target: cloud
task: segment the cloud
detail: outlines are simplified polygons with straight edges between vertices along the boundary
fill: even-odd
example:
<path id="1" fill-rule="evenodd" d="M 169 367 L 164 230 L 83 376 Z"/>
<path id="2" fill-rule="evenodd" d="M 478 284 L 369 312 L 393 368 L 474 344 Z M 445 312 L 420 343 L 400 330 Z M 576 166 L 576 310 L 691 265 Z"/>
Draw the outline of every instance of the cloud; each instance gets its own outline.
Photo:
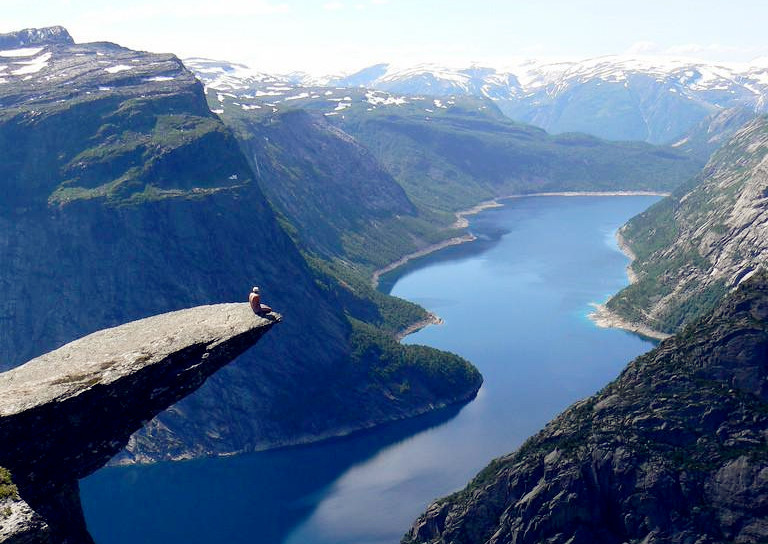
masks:
<path id="1" fill-rule="evenodd" d="M 335 1 L 327 3 L 322 6 L 326 10 L 332 11 L 336 11 L 340 10 L 344 8 L 344 4 L 341 2 Z"/>
<path id="2" fill-rule="evenodd" d="M 633 44 L 627 49 L 627 54 L 632 55 L 650 55 L 657 54 L 661 51 L 661 47 L 657 43 L 650 41 L 640 41 Z"/>
<path id="3" fill-rule="evenodd" d="M 741 54 L 745 52 L 747 48 L 723 45 L 721 44 L 702 44 L 691 43 L 678 45 L 667 48 L 667 52 L 673 55 L 694 56 L 731 56 L 735 54 Z"/>
<path id="4" fill-rule="evenodd" d="M 183 14 L 199 17 L 214 15 L 231 15 L 236 16 L 265 15 L 285 13 L 290 11 L 288 4 L 263 0 L 217 0 L 216 2 L 198 1 L 188 3 L 182 11 Z M 178 9 L 169 8 L 177 13 Z"/>
<path id="5" fill-rule="evenodd" d="M 652 56 L 679 57 L 703 60 L 708 62 L 727 61 L 741 61 L 768 54 L 768 47 L 762 46 L 734 46 L 717 43 L 704 44 L 700 43 L 691 43 L 671 45 L 665 47 L 650 41 L 641 41 L 635 43 L 626 50 L 625 54 L 632 56 Z"/>

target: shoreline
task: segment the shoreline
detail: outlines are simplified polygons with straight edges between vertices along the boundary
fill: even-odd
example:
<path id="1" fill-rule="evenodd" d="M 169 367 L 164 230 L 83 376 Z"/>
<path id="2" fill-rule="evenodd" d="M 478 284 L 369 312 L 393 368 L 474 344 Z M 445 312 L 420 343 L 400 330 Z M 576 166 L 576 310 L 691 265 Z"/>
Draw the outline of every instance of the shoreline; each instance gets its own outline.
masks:
<path id="1" fill-rule="evenodd" d="M 636 255 L 631 249 L 629 245 L 623 236 L 620 228 L 616 232 L 615 237 L 617 245 L 621 252 L 625 254 L 630 260 L 625 269 L 630 285 L 636 282 L 638 279 L 636 272 L 632 269 L 632 263 L 637 259 Z"/>
<path id="2" fill-rule="evenodd" d="M 416 332 L 430 325 L 440 325 L 444 324 L 444 320 L 434 313 L 427 311 L 428 314 L 426 318 L 416 322 L 395 334 L 395 340 L 400 341 L 407 336 Z"/>
<path id="3" fill-rule="evenodd" d="M 636 191 L 586 191 L 582 192 L 576 191 L 547 192 L 523 194 L 518 194 L 496 198 L 496 200 L 531 197 L 551 197 L 555 196 L 572 197 L 582 197 L 597 196 L 602 197 L 625 196 L 660 196 L 664 197 L 672 195 L 670 192 L 638 190 Z"/>
<path id="4" fill-rule="evenodd" d="M 396 269 L 412 260 L 452 246 L 473 241 L 477 238 L 472 233 L 460 236 L 451 238 L 438 243 L 427 246 L 422 249 L 406 255 L 384 267 L 373 272 L 371 282 L 373 288 L 378 289 L 380 277 L 383 275 Z"/>
<path id="5" fill-rule="evenodd" d="M 468 216 L 475 215 L 483 211 L 504 206 L 501 200 L 535 197 L 585 197 L 596 196 L 603 197 L 626 196 L 669 196 L 670 192 L 648 191 L 599 191 L 587 192 L 566 191 L 562 192 L 547 192 L 505 195 L 488 200 L 466 209 L 455 212 L 456 219 L 450 228 L 465 228 L 469 226 Z M 371 284 L 374 289 L 378 288 L 380 277 L 415 259 L 454 245 L 473 241 L 477 238 L 471 234 L 465 234 L 442 241 L 405 255 L 397 260 L 373 272 L 371 278 Z"/>
<path id="6" fill-rule="evenodd" d="M 412 260 L 425 256 L 445 248 L 474 241 L 476 238 L 473 234 L 468 233 L 463 235 L 450 238 L 438 243 L 432 244 L 414 252 L 405 255 L 399 259 L 381 268 L 374 271 L 371 278 L 371 284 L 374 289 L 378 289 L 380 278 L 381 276 L 398 268 L 406 264 Z M 456 229 L 469 227 L 469 222 L 467 216 L 475 215 L 487 209 L 501 207 L 504 205 L 498 202 L 499 198 L 484 201 L 472 207 L 455 213 L 456 218 L 454 222 L 449 228 Z"/>
<path id="7" fill-rule="evenodd" d="M 586 316 L 597 326 L 603 328 L 616 328 L 628 331 L 639 335 L 658 340 L 663 340 L 673 335 L 650 328 L 642 323 L 627 320 L 608 308 L 606 304 L 590 303 L 594 310 Z M 615 235 L 616 242 L 618 247 L 630 260 L 625 269 L 629 284 L 630 285 L 634 284 L 638 279 L 636 274 L 632 268 L 632 262 L 637 258 L 621 234 L 621 229 L 618 229 Z"/>
<path id="8" fill-rule="evenodd" d="M 475 215 L 483 211 L 504 206 L 502 200 L 536 197 L 587 197 L 650 196 L 668 196 L 672 193 L 666 192 L 637 190 L 639 191 L 569 191 L 516 194 L 497 197 L 477 204 L 469 208 L 455 212 L 456 219 L 450 228 L 467 228 L 469 224 L 468 216 Z M 450 238 L 405 255 L 389 264 L 374 271 L 371 276 L 371 284 L 374 289 L 378 289 L 381 276 L 394 270 L 417 258 L 423 257 L 440 250 L 453 246 L 471 242 L 477 239 L 473 234 L 469 233 L 463 235 Z M 593 318 L 598 310 L 588 315 L 599 327 L 614 327 L 637 332 L 630 326 L 645 327 L 642 325 L 625 322 L 605 308 L 598 324 L 597 317 Z M 444 322 L 439 316 L 429 312 L 429 316 L 407 327 L 396 334 L 396 339 L 399 340 L 429 325 L 440 324 Z M 622 240 L 619 244 L 620 249 L 630 258 L 630 263 L 626 269 L 629 277 L 631 262 L 635 256 Z M 657 338 L 664 333 L 647 328 L 647 332 L 654 334 L 639 333 L 653 338 Z M 599 323 L 618 323 L 623 323 L 627 326 L 603 324 Z M 634 283 L 634 272 L 631 272 L 630 283 Z"/>
<path id="9" fill-rule="evenodd" d="M 498 201 L 504 197 L 490 200 L 484 201 L 470 208 L 456 212 L 456 219 L 451 228 L 465 228 L 469 226 L 469 221 L 466 216 L 475 215 L 487 209 L 491 209 L 505 206 Z"/>
<path id="10" fill-rule="evenodd" d="M 597 326 L 603 328 L 616 328 L 657 340 L 665 340 L 673 335 L 665 333 L 650 328 L 643 324 L 626 320 L 610 310 L 605 304 L 589 303 L 595 309 L 588 314 L 588 318 Z"/>

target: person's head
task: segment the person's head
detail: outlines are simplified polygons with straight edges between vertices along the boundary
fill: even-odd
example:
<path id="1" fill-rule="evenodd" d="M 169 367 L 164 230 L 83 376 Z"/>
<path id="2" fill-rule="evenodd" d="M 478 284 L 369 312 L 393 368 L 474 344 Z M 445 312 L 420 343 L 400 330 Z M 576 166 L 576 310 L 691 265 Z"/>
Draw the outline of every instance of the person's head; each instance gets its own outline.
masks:
<path id="1" fill-rule="evenodd" d="M 259 293 L 259 287 L 255 286 L 252 288 L 252 292 L 255 293 Z"/>

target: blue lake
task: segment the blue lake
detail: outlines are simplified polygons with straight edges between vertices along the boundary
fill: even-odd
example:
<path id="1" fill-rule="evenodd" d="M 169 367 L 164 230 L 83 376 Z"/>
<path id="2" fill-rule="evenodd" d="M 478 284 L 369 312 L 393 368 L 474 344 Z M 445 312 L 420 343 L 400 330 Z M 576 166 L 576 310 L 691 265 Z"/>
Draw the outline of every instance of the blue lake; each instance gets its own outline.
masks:
<path id="1" fill-rule="evenodd" d="M 381 283 L 392 294 L 415 301 L 444 318 L 444 325 L 431 326 L 405 339 L 456 352 L 474 362 L 486 380 L 476 399 L 467 405 L 319 444 L 235 457 L 102 470 L 80 482 L 87 522 L 98 544 L 153 543 L 395 544 L 430 501 L 460 488 L 493 458 L 511 451 L 571 403 L 596 391 L 616 376 L 629 360 L 653 347 L 651 343 L 627 332 L 596 328 L 587 317 L 591 302 L 600 302 L 626 284 L 626 257 L 617 250 L 613 234 L 621 224 L 656 201 L 657 197 L 544 197 L 507 200 L 503 208 L 488 210 L 469 219 L 478 241 L 447 249 L 419 260 Z"/>

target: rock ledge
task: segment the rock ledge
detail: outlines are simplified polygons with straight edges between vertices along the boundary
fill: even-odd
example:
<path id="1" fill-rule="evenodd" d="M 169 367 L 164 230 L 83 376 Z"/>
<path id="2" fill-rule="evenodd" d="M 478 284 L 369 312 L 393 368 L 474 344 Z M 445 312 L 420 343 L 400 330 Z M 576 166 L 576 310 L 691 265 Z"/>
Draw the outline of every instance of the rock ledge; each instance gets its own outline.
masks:
<path id="1" fill-rule="evenodd" d="M 209 376 L 252 346 L 281 318 L 277 313 L 255 316 L 246 302 L 197 307 L 159 315 L 91 334 L 0 375 L 0 465 L 10 469 L 22 499 L 47 523 L 51 542 L 89 542 L 80 506 L 77 480 L 93 473 L 124 447 L 131 435 L 154 416 L 201 386 Z M 0 535 L 5 530 L 0 519 Z"/>

